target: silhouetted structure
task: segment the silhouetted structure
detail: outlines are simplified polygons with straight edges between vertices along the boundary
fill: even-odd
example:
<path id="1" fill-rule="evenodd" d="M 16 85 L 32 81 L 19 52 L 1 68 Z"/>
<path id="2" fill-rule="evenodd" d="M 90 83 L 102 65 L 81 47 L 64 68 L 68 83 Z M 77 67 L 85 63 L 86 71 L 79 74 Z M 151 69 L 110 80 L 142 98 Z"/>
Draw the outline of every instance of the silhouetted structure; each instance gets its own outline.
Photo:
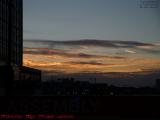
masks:
<path id="1" fill-rule="evenodd" d="M 15 77 L 16 78 L 18 74 L 18 66 L 19 68 L 22 64 L 23 45 L 22 41 L 23 39 L 22 35 L 23 30 L 22 25 L 22 11 L 23 13 L 22 6 L 22 0 L 0 0 L 0 65 L 1 73 L 4 73 L 0 75 L 1 80 L 1 84 L 2 83 L 0 87 L 1 87 L 2 95 L 7 94 L 5 93 L 9 94 L 9 92 L 12 87 L 12 83 Z"/>
<path id="2" fill-rule="evenodd" d="M 15 95 L 33 95 L 35 93 L 35 89 L 40 89 L 41 85 L 41 71 L 40 71 L 36 69 L 31 68 L 22 66 L 20 69 L 19 79 L 21 80 L 15 80 L 14 83 L 14 87 L 13 91 L 14 90 L 12 94 Z"/>
<path id="3" fill-rule="evenodd" d="M 63 79 L 57 79 L 62 81 L 61 82 L 57 81 L 46 81 L 42 83 L 42 92 L 44 92 L 40 95 L 57 95 L 55 96 L 64 95 L 71 95 L 75 96 L 79 95 L 86 96 L 90 95 L 97 96 L 113 96 L 130 95 L 159 95 L 160 93 L 160 91 L 154 88 L 150 87 L 141 87 L 137 88 L 133 87 L 119 87 L 111 85 L 109 86 L 108 84 L 104 83 L 90 83 L 86 81 L 74 81 L 74 79 L 65 78 Z"/>
<path id="4" fill-rule="evenodd" d="M 0 78 L 0 95 L 10 95 L 13 89 L 15 82 L 15 80 L 23 80 L 26 78 L 21 77 L 21 74 L 29 74 L 34 77 L 34 81 L 36 79 L 40 80 L 41 78 L 40 71 L 34 69 L 28 68 L 22 66 L 23 59 L 22 55 L 23 57 L 23 0 L 0 0 L 0 73 L 1 71 Z M 33 77 L 31 77 L 30 81 L 31 79 L 32 81 Z"/>
<path id="5" fill-rule="evenodd" d="M 0 64 L 3 65 L 21 66 L 22 65 L 23 43 L 23 30 L 22 26 L 23 27 L 22 23 L 23 19 L 22 1 L 23 0 L 0 0 Z"/>
<path id="6" fill-rule="evenodd" d="M 36 69 L 23 66 L 20 68 L 20 78 L 19 76 L 20 80 L 25 80 L 38 81 L 40 82 L 41 78 L 41 71 L 40 71 Z"/>
<path id="7" fill-rule="evenodd" d="M 11 88 L 13 83 L 13 78 L 14 74 L 12 73 L 14 73 L 12 67 L 10 66 L 0 66 L 0 94 L 1 96 L 6 95 L 7 92 L 9 94 Z"/>

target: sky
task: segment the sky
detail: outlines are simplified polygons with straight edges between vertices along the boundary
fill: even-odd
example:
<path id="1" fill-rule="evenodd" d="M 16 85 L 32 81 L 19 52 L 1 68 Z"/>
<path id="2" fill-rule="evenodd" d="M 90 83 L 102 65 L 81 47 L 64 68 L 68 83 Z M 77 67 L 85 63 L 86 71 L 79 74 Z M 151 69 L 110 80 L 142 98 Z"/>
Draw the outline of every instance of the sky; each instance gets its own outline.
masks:
<path id="1" fill-rule="evenodd" d="M 61 40 L 70 40 L 89 39 L 112 40 L 140 41 L 149 42 L 158 42 L 160 39 L 160 7 L 154 8 L 141 8 L 142 2 L 146 0 L 24 0 L 24 39 L 28 39 Z"/>
<path id="2" fill-rule="evenodd" d="M 160 66 L 160 7 L 158 6 L 151 8 L 151 5 L 144 3 L 144 1 L 158 1 L 156 0 L 24 0 L 24 48 L 23 65 L 39 69 L 43 71 L 43 79 L 45 79 L 49 76 L 64 76 L 68 75 L 76 77 L 79 76 L 79 80 L 88 80 L 92 77 L 96 77 L 98 81 L 108 82 L 110 79 L 117 81 L 111 83 L 119 83 L 125 85 L 135 86 L 142 85 L 142 86 L 149 85 L 153 85 L 154 81 L 159 78 Z"/>
<path id="3" fill-rule="evenodd" d="M 155 82 L 160 76 L 160 44 L 151 44 L 139 42 L 123 41 L 118 41 L 96 40 L 90 40 L 68 41 L 62 41 L 30 40 L 24 40 L 24 60 L 23 65 L 42 70 L 43 75 L 42 80 L 55 80 L 59 78 L 66 77 L 72 77 L 77 79 L 75 80 L 93 81 L 96 77 L 97 82 L 101 82 L 106 83 L 110 82 L 115 85 L 126 86 L 153 86 Z"/>
<path id="4" fill-rule="evenodd" d="M 142 43 L 138 42 L 135 43 L 127 41 L 128 42 L 118 41 L 102 41 L 98 40 L 98 42 L 95 40 L 88 40 L 90 41 L 83 40 L 82 40 L 74 42 L 70 41 L 64 42 L 60 41 L 62 42 L 34 41 L 25 41 L 24 50 L 25 58 L 24 62 L 27 66 L 29 65 L 39 67 L 44 70 L 50 71 L 54 71 L 68 74 L 73 73 L 97 73 L 118 72 L 133 73 L 150 71 L 155 70 L 159 70 L 160 68 L 160 45 Z M 28 45 L 32 43 L 32 46 Z"/>

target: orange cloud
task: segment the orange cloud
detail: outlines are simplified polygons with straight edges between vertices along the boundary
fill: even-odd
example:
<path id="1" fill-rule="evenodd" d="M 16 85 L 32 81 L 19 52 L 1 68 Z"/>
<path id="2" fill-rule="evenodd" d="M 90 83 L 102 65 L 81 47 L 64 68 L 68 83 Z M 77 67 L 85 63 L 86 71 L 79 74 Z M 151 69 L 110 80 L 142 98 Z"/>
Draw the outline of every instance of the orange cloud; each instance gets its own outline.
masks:
<path id="1" fill-rule="evenodd" d="M 126 58 L 125 60 L 123 59 L 116 59 L 115 57 L 111 58 L 106 57 L 94 58 L 75 58 L 58 55 L 46 55 L 24 54 L 24 64 L 25 66 L 34 67 L 42 70 L 53 71 L 62 71 L 65 73 L 79 73 L 84 71 L 93 72 L 97 72 L 101 73 L 106 72 L 142 72 L 148 70 L 160 69 L 160 61 L 159 59 L 137 58 Z"/>

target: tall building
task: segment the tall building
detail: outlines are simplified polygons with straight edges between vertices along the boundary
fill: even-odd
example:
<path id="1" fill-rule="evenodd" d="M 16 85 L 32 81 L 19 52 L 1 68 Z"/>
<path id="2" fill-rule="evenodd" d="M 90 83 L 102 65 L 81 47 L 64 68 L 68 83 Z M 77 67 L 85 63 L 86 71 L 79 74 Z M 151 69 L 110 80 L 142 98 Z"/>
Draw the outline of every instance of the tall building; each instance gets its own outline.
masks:
<path id="1" fill-rule="evenodd" d="M 13 85 L 13 80 L 15 80 L 19 75 L 18 76 L 19 72 L 18 67 L 22 66 L 23 46 L 23 23 L 22 24 L 23 18 L 23 0 L 0 0 L 0 74 L 0 94 L 4 95 L 8 94 L 11 89 Z"/>
<path id="2" fill-rule="evenodd" d="M 4 65 L 21 66 L 22 64 L 23 44 L 22 40 L 23 40 L 23 19 L 23 5 L 22 0 L 0 0 L 0 65 Z"/>
<path id="3" fill-rule="evenodd" d="M 18 80 L 21 81 L 22 85 L 21 83 L 22 88 L 26 85 L 26 81 L 30 83 L 41 80 L 41 71 L 23 66 L 23 18 L 23 0 L 0 0 L 0 95 L 8 95 L 12 94 L 14 89 L 16 89 L 16 84 Z M 29 83 L 28 86 L 30 86 Z"/>

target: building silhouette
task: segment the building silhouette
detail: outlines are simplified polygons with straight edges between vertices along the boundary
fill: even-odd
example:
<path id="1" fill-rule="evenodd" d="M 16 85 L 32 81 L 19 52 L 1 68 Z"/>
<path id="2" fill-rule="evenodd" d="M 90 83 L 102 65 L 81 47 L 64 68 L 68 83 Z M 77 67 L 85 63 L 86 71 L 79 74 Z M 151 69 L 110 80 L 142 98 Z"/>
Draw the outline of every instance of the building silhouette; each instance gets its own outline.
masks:
<path id="1" fill-rule="evenodd" d="M 25 79 L 26 77 L 24 76 L 33 76 L 28 79 L 30 80 L 35 80 L 37 77 L 37 81 L 41 79 L 41 73 L 40 71 L 35 69 L 29 68 L 23 66 L 23 0 L 0 0 L 0 74 L 0 95 L 2 95 L 13 94 L 10 92 L 12 92 L 14 88 L 14 84 L 16 84 L 15 80 L 27 80 Z"/>
<path id="2" fill-rule="evenodd" d="M 22 0 L 0 0 L 0 59 L 1 65 L 5 65 L 20 66 L 22 65 L 23 44 L 22 39 L 23 41 L 23 25 L 22 20 L 23 22 L 23 13 Z"/>

